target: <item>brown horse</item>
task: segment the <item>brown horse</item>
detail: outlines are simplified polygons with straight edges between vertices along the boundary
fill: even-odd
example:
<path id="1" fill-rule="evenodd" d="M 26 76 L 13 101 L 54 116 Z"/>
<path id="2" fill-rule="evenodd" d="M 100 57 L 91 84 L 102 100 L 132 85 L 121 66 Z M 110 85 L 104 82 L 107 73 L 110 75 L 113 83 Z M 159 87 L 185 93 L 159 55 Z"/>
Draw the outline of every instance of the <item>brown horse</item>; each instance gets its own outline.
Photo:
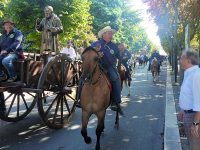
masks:
<path id="1" fill-rule="evenodd" d="M 82 55 L 83 62 L 82 66 L 83 68 L 83 72 L 82 76 L 84 80 L 83 83 L 83 87 L 81 93 L 80 101 L 82 109 L 82 128 L 81 133 L 84 138 L 84 139 L 87 144 L 91 143 L 91 139 L 87 134 L 87 127 L 89 119 L 92 114 L 96 115 L 98 119 L 98 124 L 96 130 L 97 141 L 96 142 L 96 150 L 100 150 L 100 136 L 104 129 L 104 122 L 105 118 L 106 110 L 109 106 L 111 102 L 110 97 L 110 89 L 109 85 L 110 85 L 109 81 L 105 73 L 101 70 L 99 65 L 99 61 L 98 61 L 100 57 L 98 50 L 95 49 L 91 47 L 87 47 L 89 48 L 86 48 Z M 115 124 L 118 125 L 119 116 L 118 115 L 118 111 L 116 111 L 116 120 Z"/>
<path id="2" fill-rule="evenodd" d="M 121 81 L 121 92 L 123 88 L 124 83 L 127 87 L 128 86 L 129 89 L 127 97 L 128 96 L 130 96 L 130 90 L 131 82 L 132 81 L 128 80 L 128 78 L 126 74 L 126 70 L 125 66 L 123 66 L 119 61 L 117 67 L 120 77 Z"/>
<path id="3" fill-rule="evenodd" d="M 159 66 L 158 61 L 156 58 L 154 58 L 151 63 L 151 64 L 150 68 L 152 73 L 153 81 L 154 82 L 159 80 L 159 73 L 158 66 L 159 68 L 158 64 Z"/>

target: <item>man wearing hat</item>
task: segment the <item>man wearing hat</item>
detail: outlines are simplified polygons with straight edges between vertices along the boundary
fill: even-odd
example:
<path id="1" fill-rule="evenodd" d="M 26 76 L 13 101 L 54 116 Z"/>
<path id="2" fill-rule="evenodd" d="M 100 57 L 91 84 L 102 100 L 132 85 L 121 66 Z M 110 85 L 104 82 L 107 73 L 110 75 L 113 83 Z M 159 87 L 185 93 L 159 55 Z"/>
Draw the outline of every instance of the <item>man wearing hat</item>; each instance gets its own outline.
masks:
<path id="1" fill-rule="evenodd" d="M 53 7 L 51 6 L 46 6 L 44 10 L 45 15 L 45 19 L 44 17 L 41 22 L 38 22 L 38 20 L 36 20 L 36 30 L 38 31 L 42 31 L 42 47 L 41 51 L 50 50 L 54 52 L 58 51 L 58 34 L 62 33 L 63 31 L 63 27 L 61 21 L 57 15 L 53 13 Z"/>
<path id="2" fill-rule="evenodd" d="M 95 48 L 100 46 L 100 52 L 104 53 L 103 54 L 103 55 L 100 62 L 103 68 L 106 70 L 109 77 L 110 78 L 113 90 L 113 96 L 114 100 L 111 106 L 111 109 L 116 111 L 117 109 L 122 116 L 123 114 L 122 110 L 120 106 L 121 100 L 121 90 L 120 77 L 118 73 L 116 65 L 117 61 L 117 59 L 120 59 L 120 54 L 117 45 L 112 42 L 111 41 L 113 37 L 113 34 L 117 31 L 108 26 L 106 26 L 106 27 L 99 31 L 98 34 L 99 38 L 101 38 L 101 39 L 93 43 L 91 46 Z M 79 94 L 80 96 L 80 93 Z"/>
<path id="3" fill-rule="evenodd" d="M 3 70 L 3 67 L 7 70 L 9 77 L 8 81 L 14 81 L 18 78 L 17 77 L 13 64 L 13 61 L 17 60 L 21 56 L 23 52 L 22 47 L 22 42 L 23 36 L 21 32 L 22 31 L 20 31 L 14 27 L 14 24 L 12 20 L 8 19 L 6 20 L 4 20 L 3 25 L 4 30 L 0 40 L 0 81 L 6 80 L 7 79 L 7 75 L 6 74 Z"/>

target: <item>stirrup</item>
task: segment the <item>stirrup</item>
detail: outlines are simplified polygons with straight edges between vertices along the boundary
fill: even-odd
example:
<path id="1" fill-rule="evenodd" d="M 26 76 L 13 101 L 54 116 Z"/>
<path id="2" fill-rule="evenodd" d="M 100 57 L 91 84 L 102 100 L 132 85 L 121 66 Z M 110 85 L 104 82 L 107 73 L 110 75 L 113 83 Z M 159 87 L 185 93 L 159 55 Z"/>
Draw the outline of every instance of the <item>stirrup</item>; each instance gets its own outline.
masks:
<path id="1" fill-rule="evenodd" d="M 81 108 L 80 100 L 78 100 L 76 104 L 77 109 L 78 108 Z"/>
<path id="2" fill-rule="evenodd" d="M 123 116 L 124 116 L 124 114 L 120 106 L 120 104 L 115 104 L 115 103 L 111 105 L 110 108 L 110 109 L 114 111 L 118 111 L 119 114 Z"/>

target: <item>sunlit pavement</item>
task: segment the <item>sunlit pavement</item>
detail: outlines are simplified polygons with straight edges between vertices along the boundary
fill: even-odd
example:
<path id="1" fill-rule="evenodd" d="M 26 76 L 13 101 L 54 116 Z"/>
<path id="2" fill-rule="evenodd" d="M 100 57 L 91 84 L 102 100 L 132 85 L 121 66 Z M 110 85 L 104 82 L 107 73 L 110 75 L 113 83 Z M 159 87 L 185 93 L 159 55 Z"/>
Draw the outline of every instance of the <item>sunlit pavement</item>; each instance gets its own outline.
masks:
<path id="1" fill-rule="evenodd" d="M 107 111 L 105 123 L 105 131 L 101 139 L 101 149 L 104 150 L 163 150 L 164 115 L 165 109 L 166 87 L 166 66 L 162 66 L 159 82 L 154 83 L 150 73 L 147 74 L 147 67 L 137 67 L 133 75 L 133 79 L 131 89 L 131 97 L 126 97 L 127 93 L 127 89 L 124 89 L 122 95 L 122 107 L 126 117 L 120 117 L 120 126 L 118 130 L 114 129 L 115 113 L 109 109 Z M 15 123 L 11 123 L 0 127 L 0 149 L 27 150 L 41 150 L 89 150 L 95 148 L 96 137 L 95 132 L 97 121 L 95 116 L 91 117 L 88 127 L 88 133 L 92 139 L 92 144 L 86 145 L 80 133 L 81 125 L 81 110 L 77 109 L 69 125 L 62 129 L 58 130 L 54 130 L 50 129 L 43 124 L 37 112 L 35 108 L 32 113 L 22 121 Z"/>

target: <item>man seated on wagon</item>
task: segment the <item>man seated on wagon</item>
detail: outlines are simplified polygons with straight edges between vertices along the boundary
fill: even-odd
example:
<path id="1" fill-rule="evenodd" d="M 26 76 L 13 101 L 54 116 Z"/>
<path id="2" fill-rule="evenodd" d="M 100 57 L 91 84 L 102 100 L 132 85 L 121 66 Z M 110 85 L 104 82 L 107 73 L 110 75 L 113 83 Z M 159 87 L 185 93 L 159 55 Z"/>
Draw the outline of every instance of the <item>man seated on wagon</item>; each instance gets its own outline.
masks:
<path id="1" fill-rule="evenodd" d="M 156 49 L 155 48 L 149 59 L 149 65 L 148 69 L 150 72 L 150 69 L 151 63 L 154 58 L 156 58 L 158 62 L 158 72 L 160 72 L 160 58 L 161 58 L 159 53 L 158 53 Z"/>
<path id="2" fill-rule="evenodd" d="M 128 63 L 128 62 L 131 58 L 131 56 L 130 52 L 126 49 L 126 45 L 124 43 L 120 43 L 122 44 L 118 44 L 120 45 L 118 46 L 120 51 L 120 60 L 122 64 L 123 64 L 126 69 L 126 76 L 127 76 L 129 81 L 133 80 L 131 79 L 131 75 L 130 70 Z"/>
<path id="3" fill-rule="evenodd" d="M 21 31 L 14 27 L 14 24 L 12 20 L 8 19 L 3 21 L 3 26 L 4 30 L 0 40 L 0 81 L 3 81 L 7 79 L 7 75 L 3 70 L 4 67 L 7 71 L 9 76 L 8 82 L 9 81 L 11 82 L 16 80 L 17 79 L 17 75 L 14 68 L 13 61 L 14 61 L 20 58 L 20 57 L 23 53 L 22 46 L 22 42 L 23 36 Z"/>
<path id="4" fill-rule="evenodd" d="M 113 95 L 114 99 L 112 104 L 111 105 L 111 109 L 114 110 L 118 110 L 121 115 L 123 115 L 123 112 L 120 106 L 121 100 L 121 90 L 120 77 L 116 65 L 117 59 L 120 59 L 119 49 L 118 49 L 117 45 L 112 42 L 111 41 L 113 37 L 113 34 L 117 31 L 113 29 L 112 30 L 110 26 L 106 26 L 106 27 L 99 31 L 98 34 L 99 38 L 101 38 L 101 39 L 93 43 L 91 46 L 95 48 L 100 46 L 100 52 L 102 53 L 102 57 L 100 61 L 100 63 L 104 70 L 106 70 L 107 73 L 112 85 Z M 80 97 L 81 90 L 81 86 L 80 85 L 79 92 L 79 96 L 77 97 Z"/>

